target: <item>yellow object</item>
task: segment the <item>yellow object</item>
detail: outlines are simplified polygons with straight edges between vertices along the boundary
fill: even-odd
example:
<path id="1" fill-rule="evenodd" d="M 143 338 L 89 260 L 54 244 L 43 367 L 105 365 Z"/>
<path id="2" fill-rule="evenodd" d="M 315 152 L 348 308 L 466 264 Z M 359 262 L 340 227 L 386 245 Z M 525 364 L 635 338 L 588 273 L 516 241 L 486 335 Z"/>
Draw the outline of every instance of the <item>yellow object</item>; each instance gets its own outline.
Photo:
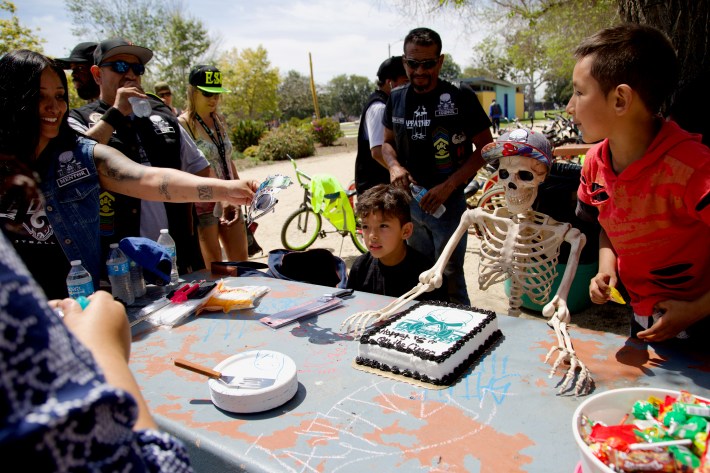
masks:
<path id="1" fill-rule="evenodd" d="M 626 304 L 625 300 L 623 298 L 620 293 L 614 286 L 610 287 L 610 296 L 611 300 L 617 303 L 622 304 Z"/>
<path id="2" fill-rule="evenodd" d="M 219 281 L 214 293 L 200 309 L 198 313 L 204 311 L 217 311 L 221 310 L 226 313 L 232 310 L 249 309 L 255 307 L 261 297 L 262 297 L 271 289 L 267 286 L 251 286 L 229 287 L 222 281 Z"/>

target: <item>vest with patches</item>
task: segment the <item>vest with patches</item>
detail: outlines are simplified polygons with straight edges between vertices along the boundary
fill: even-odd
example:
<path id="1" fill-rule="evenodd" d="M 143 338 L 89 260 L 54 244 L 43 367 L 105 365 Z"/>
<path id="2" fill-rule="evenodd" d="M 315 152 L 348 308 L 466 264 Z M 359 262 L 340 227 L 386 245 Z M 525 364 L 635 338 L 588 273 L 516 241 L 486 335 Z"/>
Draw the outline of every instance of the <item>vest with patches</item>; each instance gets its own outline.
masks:
<path id="1" fill-rule="evenodd" d="M 369 136 L 367 137 L 367 131 L 366 114 L 371 105 L 378 102 L 383 103 L 387 103 L 388 95 L 380 90 L 376 90 L 370 95 L 361 115 L 358 133 L 358 148 L 355 166 L 355 178 L 357 191 L 360 195 L 366 190 L 380 183 L 388 184 L 390 181 L 389 171 L 372 158 Z"/>

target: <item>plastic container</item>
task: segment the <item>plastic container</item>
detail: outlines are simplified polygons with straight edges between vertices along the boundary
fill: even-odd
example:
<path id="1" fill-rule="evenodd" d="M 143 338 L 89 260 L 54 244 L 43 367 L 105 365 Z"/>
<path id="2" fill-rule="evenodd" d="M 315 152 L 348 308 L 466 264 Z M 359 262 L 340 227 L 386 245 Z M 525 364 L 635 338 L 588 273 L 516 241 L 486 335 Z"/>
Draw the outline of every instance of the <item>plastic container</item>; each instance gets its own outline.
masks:
<path id="1" fill-rule="evenodd" d="M 131 284 L 134 298 L 138 298 L 143 296 L 146 294 L 147 290 L 145 282 L 143 275 L 143 268 L 134 261 L 128 257 L 129 264 L 129 268 Z"/>
<path id="2" fill-rule="evenodd" d="M 67 286 L 69 297 L 76 299 L 82 296 L 87 297 L 94 293 L 94 289 L 93 280 L 90 274 L 82 265 L 80 260 L 74 260 L 70 262 L 71 268 L 66 279 Z"/>
<path id="3" fill-rule="evenodd" d="M 164 247 L 168 252 L 171 257 L 172 261 L 172 267 L 170 275 L 171 279 L 170 285 L 176 285 L 179 281 L 179 276 L 177 266 L 176 246 L 175 242 L 168 232 L 168 229 L 161 229 L 160 234 L 158 238 L 157 243 Z"/>
<path id="4" fill-rule="evenodd" d="M 424 188 L 415 184 L 410 183 L 410 188 L 413 198 L 420 204 L 421 200 L 428 191 Z M 440 218 L 444 214 L 446 210 L 444 205 L 442 203 L 432 215 L 436 218 Z"/>
<path id="5" fill-rule="evenodd" d="M 137 97 L 129 97 L 129 101 L 132 107 L 132 111 L 136 117 L 149 117 L 152 111 L 152 108 L 148 99 Z"/>
<path id="6" fill-rule="evenodd" d="M 108 275 L 111 286 L 112 294 L 114 298 L 119 299 L 127 305 L 133 304 L 135 300 L 131 284 L 128 259 L 118 246 L 118 243 L 112 243 L 110 246 L 109 256 L 106 263 Z"/>
<path id="7" fill-rule="evenodd" d="M 621 388 L 600 393 L 590 397 L 580 404 L 573 415 L 572 424 L 574 439 L 581 452 L 581 462 L 584 473 L 613 473 L 615 472 L 594 456 L 580 434 L 579 427 L 583 415 L 594 421 L 599 421 L 611 425 L 617 425 L 626 413 L 630 413 L 635 401 L 645 400 L 650 396 L 663 398 L 667 395 L 676 396 L 680 395 L 679 391 L 655 388 L 641 387 L 639 388 Z M 708 402 L 707 398 L 702 398 L 691 391 L 698 398 Z"/>

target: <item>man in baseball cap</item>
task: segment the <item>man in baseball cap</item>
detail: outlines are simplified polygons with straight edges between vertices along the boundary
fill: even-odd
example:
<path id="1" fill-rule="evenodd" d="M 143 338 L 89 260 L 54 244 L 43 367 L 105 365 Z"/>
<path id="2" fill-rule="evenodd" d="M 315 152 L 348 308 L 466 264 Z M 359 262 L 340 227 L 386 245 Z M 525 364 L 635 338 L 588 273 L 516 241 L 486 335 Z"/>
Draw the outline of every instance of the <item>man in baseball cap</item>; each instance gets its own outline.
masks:
<path id="1" fill-rule="evenodd" d="M 382 146 L 384 139 L 384 128 L 382 122 L 386 103 L 392 89 L 408 82 L 408 78 L 402 62 L 402 56 L 394 56 L 384 60 L 378 68 L 376 84 L 378 88 L 370 95 L 361 115 L 358 136 L 358 149 L 355 167 L 355 177 L 357 193 L 361 194 L 375 185 L 381 183 L 389 183 L 389 172 L 382 155 Z"/>
<path id="2" fill-rule="evenodd" d="M 93 62 L 93 54 L 97 44 L 96 42 L 83 42 L 76 45 L 67 58 L 56 58 L 55 61 L 66 70 L 70 69 L 72 72 L 71 77 L 75 88 L 80 98 L 89 101 L 95 100 L 99 95 L 99 87 L 96 83 L 91 73 L 90 69 Z"/>

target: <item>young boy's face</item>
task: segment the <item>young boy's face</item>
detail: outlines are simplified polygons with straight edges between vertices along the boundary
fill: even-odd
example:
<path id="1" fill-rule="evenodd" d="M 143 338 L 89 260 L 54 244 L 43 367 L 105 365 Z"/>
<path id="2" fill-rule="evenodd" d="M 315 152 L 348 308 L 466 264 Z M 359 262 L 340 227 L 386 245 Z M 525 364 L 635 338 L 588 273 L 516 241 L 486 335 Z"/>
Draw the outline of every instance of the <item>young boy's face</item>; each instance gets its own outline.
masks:
<path id="1" fill-rule="evenodd" d="M 609 93 L 607 97 L 603 93 L 597 80 L 591 76 L 592 56 L 586 56 L 576 63 L 573 73 L 573 94 L 566 108 L 567 112 L 572 115 L 575 123 L 581 131 L 584 142 L 593 143 L 608 137 L 613 126 L 614 112 L 614 93 Z"/>
<path id="2" fill-rule="evenodd" d="M 406 245 L 405 240 L 411 236 L 413 225 L 411 222 L 401 225 L 399 219 L 393 216 L 386 216 L 381 212 L 373 212 L 361 219 L 361 226 L 366 246 L 373 257 L 378 259 L 384 264 L 390 266 L 398 263 L 403 259 L 406 254 Z"/>

